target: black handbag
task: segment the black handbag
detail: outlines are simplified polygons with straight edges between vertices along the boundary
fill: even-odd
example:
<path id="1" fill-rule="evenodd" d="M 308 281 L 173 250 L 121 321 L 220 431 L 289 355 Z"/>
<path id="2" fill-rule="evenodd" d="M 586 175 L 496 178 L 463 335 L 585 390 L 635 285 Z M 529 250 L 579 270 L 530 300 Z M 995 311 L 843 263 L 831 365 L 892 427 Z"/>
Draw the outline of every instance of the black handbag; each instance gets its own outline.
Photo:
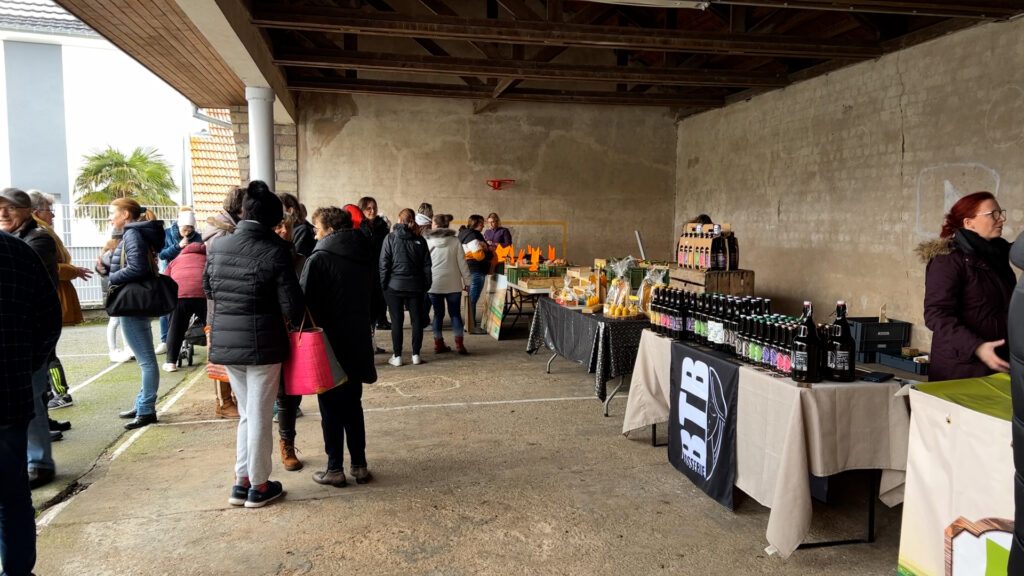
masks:
<path id="1" fill-rule="evenodd" d="M 168 314 L 175 309 L 177 302 L 178 286 L 176 282 L 168 276 L 160 274 L 152 266 L 154 256 L 150 250 L 149 263 L 154 276 L 135 282 L 119 285 L 110 284 L 105 297 L 105 307 L 109 317 L 158 317 Z M 122 270 L 125 265 L 125 249 L 123 247 L 120 262 Z"/>

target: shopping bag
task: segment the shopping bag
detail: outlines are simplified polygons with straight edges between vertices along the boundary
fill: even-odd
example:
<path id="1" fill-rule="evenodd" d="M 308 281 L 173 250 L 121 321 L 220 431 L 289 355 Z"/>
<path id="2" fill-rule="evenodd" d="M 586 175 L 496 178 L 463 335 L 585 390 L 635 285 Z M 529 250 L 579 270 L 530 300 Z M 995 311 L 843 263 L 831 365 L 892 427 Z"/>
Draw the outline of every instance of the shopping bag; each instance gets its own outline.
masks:
<path id="1" fill-rule="evenodd" d="M 328 352 L 329 344 L 323 330 L 315 325 L 311 316 L 307 310 L 299 329 L 289 333 L 290 347 L 290 356 L 284 364 L 284 375 L 285 393 L 289 395 L 314 395 L 330 390 L 336 385 Z M 305 328 L 306 317 L 310 319 L 311 328 Z"/>
<path id="2" fill-rule="evenodd" d="M 332 388 L 344 384 L 349 380 L 335 353 L 329 339 L 325 337 L 324 340 L 330 366 L 333 384 Z M 327 391 L 323 390 L 320 393 Z"/>

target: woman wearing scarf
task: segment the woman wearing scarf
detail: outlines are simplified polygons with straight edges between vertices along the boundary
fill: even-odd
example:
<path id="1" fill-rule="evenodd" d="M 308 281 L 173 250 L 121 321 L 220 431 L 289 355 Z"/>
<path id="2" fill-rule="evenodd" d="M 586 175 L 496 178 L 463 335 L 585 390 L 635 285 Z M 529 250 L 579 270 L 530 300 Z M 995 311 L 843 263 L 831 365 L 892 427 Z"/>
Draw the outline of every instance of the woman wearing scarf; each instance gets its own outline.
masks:
<path id="1" fill-rule="evenodd" d="M 935 381 L 971 378 L 1009 370 L 1006 345 L 1008 308 L 1017 279 L 1009 264 L 1010 243 L 1001 238 L 1006 215 L 990 192 L 977 192 L 964 197 L 957 202 L 946 216 L 939 239 L 921 244 L 916 251 L 927 264 L 924 315 L 926 325 L 933 333 L 929 379 Z"/>

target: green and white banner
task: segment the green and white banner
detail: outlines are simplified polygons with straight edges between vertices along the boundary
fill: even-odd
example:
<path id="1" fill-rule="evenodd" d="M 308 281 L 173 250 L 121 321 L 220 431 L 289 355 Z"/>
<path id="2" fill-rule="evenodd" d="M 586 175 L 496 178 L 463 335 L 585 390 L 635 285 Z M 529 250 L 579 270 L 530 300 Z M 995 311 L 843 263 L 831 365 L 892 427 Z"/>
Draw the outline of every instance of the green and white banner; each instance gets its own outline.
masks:
<path id="1" fill-rule="evenodd" d="M 1011 440 L 1009 376 L 999 375 L 985 378 L 921 384 L 910 392 L 912 411 L 898 574 L 902 576 L 1006 576 L 1014 514 L 1013 477 L 1014 473 Z"/>

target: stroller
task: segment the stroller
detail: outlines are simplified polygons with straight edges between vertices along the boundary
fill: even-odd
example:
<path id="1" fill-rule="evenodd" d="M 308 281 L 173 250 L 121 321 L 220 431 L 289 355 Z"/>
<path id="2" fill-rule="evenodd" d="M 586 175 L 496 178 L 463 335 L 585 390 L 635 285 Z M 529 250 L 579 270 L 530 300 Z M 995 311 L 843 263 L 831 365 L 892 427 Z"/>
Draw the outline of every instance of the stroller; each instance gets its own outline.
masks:
<path id="1" fill-rule="evenodd" d="M 192 366 L 194 361 L 194 347 L 197 345 L 202 346 L 206 346 L 205 321 L 197 315 L 193 314 L 186 329 L 177 362 L 177 366 L 181 367 L 186 360 L 189 367 Z"/>

